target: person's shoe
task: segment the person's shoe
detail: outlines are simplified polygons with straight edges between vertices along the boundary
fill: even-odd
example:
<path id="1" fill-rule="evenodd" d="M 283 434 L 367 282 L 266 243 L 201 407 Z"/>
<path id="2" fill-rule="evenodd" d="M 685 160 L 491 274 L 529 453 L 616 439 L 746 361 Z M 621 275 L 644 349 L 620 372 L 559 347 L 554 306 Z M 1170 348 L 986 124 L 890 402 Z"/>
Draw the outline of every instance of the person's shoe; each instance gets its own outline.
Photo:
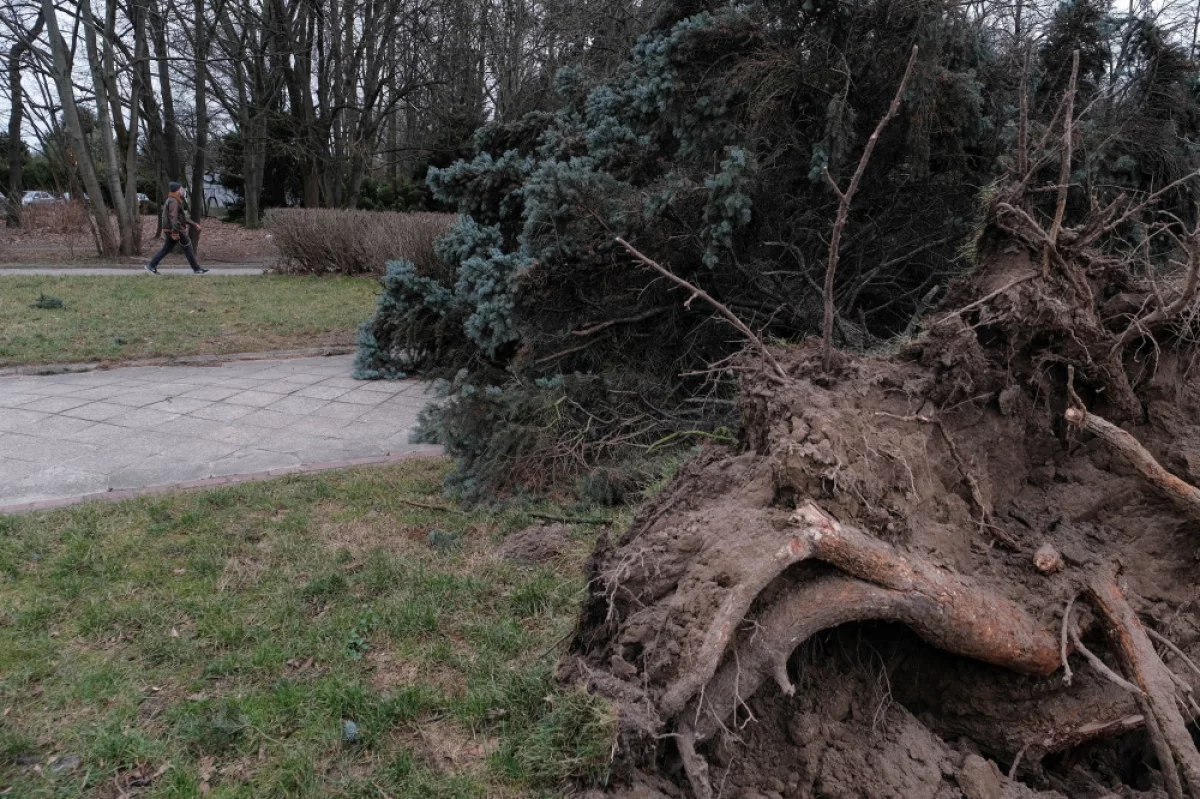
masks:
<path id="1" fill-rule="evenodd" d="M 155 275 L 160 274 L 157 268 L 148 264 L 143 268 L 148 272 Z"/>
<path id="2" fill-rule="evenodd" d="M 193 273 L 197 275 L 207 274 L 210 270 L 202 268 L 193 270 Z"/>

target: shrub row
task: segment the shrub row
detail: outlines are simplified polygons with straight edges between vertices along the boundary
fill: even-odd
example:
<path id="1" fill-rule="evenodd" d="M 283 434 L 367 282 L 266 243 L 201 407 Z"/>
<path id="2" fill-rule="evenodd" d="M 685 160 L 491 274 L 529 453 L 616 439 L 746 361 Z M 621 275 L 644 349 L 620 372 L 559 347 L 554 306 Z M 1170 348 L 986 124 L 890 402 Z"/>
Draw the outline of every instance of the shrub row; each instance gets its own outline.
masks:
<path id="1" fill-rule="evenodd" d="M 382 212 L 328 209 L 273 209 L 266 216 L 266 226 L 281 254 L 280 271 L 291 274 L 383 275 L 388 261 L 407 260 L 422 274 L 436 275 L 440 268 L 433 246 L 436 239 L 442 235 L 456 219 L 454 214 Z"/>

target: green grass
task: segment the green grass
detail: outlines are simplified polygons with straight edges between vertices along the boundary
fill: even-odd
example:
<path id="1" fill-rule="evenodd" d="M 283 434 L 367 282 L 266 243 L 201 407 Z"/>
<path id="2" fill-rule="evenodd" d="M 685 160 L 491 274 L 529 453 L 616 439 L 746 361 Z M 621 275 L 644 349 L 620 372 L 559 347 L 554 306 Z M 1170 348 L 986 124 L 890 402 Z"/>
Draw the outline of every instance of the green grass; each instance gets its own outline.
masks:
<path id="1" fill-rule="evenodd" d="M 494 556 L 497 541 L 530 523 L 529 508 L 461 514 L 426 510 L 401 500 L 443 506 L 440 488 L 447 465 L 439 461 L 416 461 L 392 466 L 296 477 L 203 492 L 150 497 L 0 519 L 0 784 L 10 797 L 111 797 L 141 778 L 153 778 L 137 795 L 155 797 L 456 797 L 560 795 L 573 777 L 604 780 L 616 725 L 609 707 L 597 698 L 555 687 L 550 675 L 560 642 L 572 628 L 583 589 L 582 564 L 593 543 L 582 529 L 569 553 L 550 565 L 521 566 Z M 460 540 L 452 550 L 429 544 L 434 530 Z M 347 741 L 346 721 L 358 727 Z"/>
<path id="2" fill-rule="evenodd" d="M 0 276 L 0 366 L 260 351 L 318 346 L 353 344 L 357 324 L 372 315 L 378 283 L 361 278 L 264 276 L 224 277 L 154 277 L 141 272 L 128 276 Z M 40 296 L 62 299 L 64 308 L 35 308 Z"/>

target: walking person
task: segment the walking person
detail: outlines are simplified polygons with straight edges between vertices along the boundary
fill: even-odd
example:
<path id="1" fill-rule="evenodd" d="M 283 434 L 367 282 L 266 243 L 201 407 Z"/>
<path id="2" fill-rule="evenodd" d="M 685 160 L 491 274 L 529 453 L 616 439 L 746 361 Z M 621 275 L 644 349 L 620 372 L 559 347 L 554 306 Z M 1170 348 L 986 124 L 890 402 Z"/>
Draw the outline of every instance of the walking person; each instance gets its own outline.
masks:
<path id="1" fill-rule="evenodd" d="M 194 274 L 204 274 L 209 271 L 198 264 L 189 234 L 190 229 L 200 230 L 200 225 L 189 219 L 183 207 L 182 184 L 173 181 L 168 184 L 169 194 L 164 202 L 163 215 L 164 245 L 145 268 L 149 272 L 155 275 L 159 274 L 157 267 L 161 260 L 174 249 L 177 243 L 181 246 Z"/>

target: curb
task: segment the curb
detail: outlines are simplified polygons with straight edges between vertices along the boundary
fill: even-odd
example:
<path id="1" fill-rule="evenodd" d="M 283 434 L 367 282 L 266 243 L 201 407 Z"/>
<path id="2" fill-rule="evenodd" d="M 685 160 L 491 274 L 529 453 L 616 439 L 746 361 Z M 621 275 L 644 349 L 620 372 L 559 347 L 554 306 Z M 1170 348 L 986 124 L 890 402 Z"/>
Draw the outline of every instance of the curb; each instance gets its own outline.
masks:
<path id="1" fill-rule="evenodd" d="M 346 346 L 342 347 L 323 347 L 247 353 L 233 353 L 221 355 L 169 356 L 128 361 L 111 361 L 34 365 L 0 368 L 0 377 L 19 376 L 44 376 L 95 371 L 130 367 L 191 365 L 196 366 L 214 366 L 229 362 L 268 360 L 285 360 L 312 357 L 326 357 L 355 353 L 356 347 Z"/>
<path id="2" fill-rule="evenodd" d="M 284 476 L 316 473 L 356 467 L 391 464 L 405 461 L 444 457 L 442 447 L 429 447 L 406 453 L 300 465 L 261 472 L 200 479 L 179 483 L 130 489 L 123 489 L 64 498 L 6 505 L 0 505 L 0 515 L 13 515 L 60 508 L 93 501 L 116 502 L 149 495 L 178 492 L 192 492 L 207 489 L 269 480 Z"/>

